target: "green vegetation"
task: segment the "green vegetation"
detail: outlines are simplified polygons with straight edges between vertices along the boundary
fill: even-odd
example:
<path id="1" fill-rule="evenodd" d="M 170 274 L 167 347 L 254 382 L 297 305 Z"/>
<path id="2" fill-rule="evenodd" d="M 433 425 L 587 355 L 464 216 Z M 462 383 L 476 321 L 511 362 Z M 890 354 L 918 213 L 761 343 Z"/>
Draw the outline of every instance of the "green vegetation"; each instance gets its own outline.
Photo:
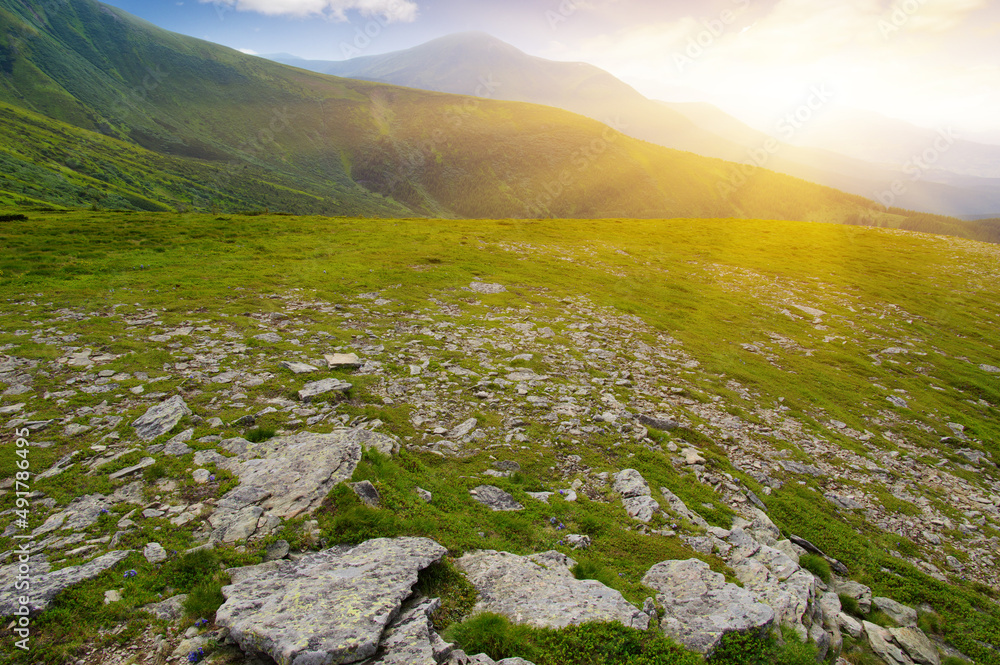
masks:
<path id="1" fill-rule="evenodd" d="M 2 396 L 2 407 L 26 401 L 26 411 L 91 427 L 101 404 L 124 421 L 107 430 L 128 441 L 141 406 L 128 389 L 183 393 L 195 414 L 231 423 L 275 400 L 289 400 L 306 379 L 278 370 L 279 359 L 308 356 L 307 347 L 337 348 L 362 342 L 383 344 L 386 377 L 423 361 L 394 331 L 401 321 L 427 316 L 412 335 L 431 357 L 418 382 L 454 381 L 454 368 L 481 370 L 474 354 L 446 348 L 451 326 L 488 332 L 504 317 L 548 326 L 594 392 L 628 400 L 640 384 L 656 410 L 685 416 L 686 426 L 639 441 L 592 420 L 595 430 L 574 435 L 532 415 L 509 444 L 500 436 L 445 458 L 426 450 L 430 432 L 406 398 L 386 399 L 388 382 L 374 375 L 337 373 L 356 385 L 311 431 L 326 432 L 342 423 L 382 421 L 377 430 L 398 436 L 404 450 L 390 457 L 368 450 L 351 479 L 372 481 L 382 498 L 378 508 L 363 505 L 348 487 L 336 487 L 316 513 L 287 522 L 281 536 L 298 549 L 317 549 L 378 536 L 415 535 L 435 538 L 455 558 L 470 550 L 495 549 L 524 554 L 554 549 L 577 559 L 576 576 L 601 580 L 638 605 L 652 593 L 640 583 L 645 571 L 661 560 L 699 556 L 733 579 L 720 558 L 697 554 L 679 537 L 643 534 L 608 487 L 588 486 L 573 503 L 558 494 L 576 480 L 631 467 L 644 474 L 657 501 L 666 487 L 714 525 L 729 527 L 735 508 L 668 450 L 693 445 L 707 458 L 704 470 L 755 492 L 783 532 L 809 539 L 876 592 L 915 607 L 932 606 L 919 620 L 928 633 L 986 665 L 999 663 L 989 645 L 1000 645 L 1000 614 L 989 581 L 935 580 L 915 564 L 926 561 L 948 571 L 941 551 L 868 522 L 864 511 L 839 510 L 821 495 L 828 488 L 866 498 L 894 519 L 909 520 L 925 506 L 962 525 L 965 516 L 933 479 L 914 485 L 904 474 L 908 465 L 925 465 L 987 495 L 998 474 L 992 465 L 969 471 L 946 436 L 948 423 L 963 423 L 975 449 L 998 456 L 1000 386 L 978 364 L 1000 365 L 996 335 L 1000 286 L 993 276 L 997 250 L 985 245 L 862 227 L 758 220 L 400 220 L 220 214 L 35 210 L 28 220 L 0 224 L 1 343 L 10 356 L 42 362 L 33 394 Z M 65 594 L 37 622 L 39 641 L 28 662 L 59 664 L 118 625 L 125 635 L 160 628 L 135 609 L 176 591 L 195 592 L 190 621 L 209 617 L 219 601 L 220 567 L 260 562 L 264 542 L 242 543 L 175 569 L 205 518 L 177 527 L 166 517 L 144 517 L 139 510 L 117 547 L 139 548 L 156 539 L 171 555 L 159 569 L 139 557 Z M 231 332 L 247 344 L 231 361 L 271 371 L 275 379 L 250 388 L 234 407 L 219 384 L 193 381 L 166 369 L 190 357 L 191 338 L 150 347 L 146 330 L 127 330 L 121 318 L 154 313 L 157 332 L 186 325 Z M 653 634 L 589 627 L 539 634 L 493 623 L 500 644 L 519 644 L 557 663 L 564 651 L 629 663 L 673 648 Z M 70 436 L 61 422 L 44 433 L 51 446 L 31 451 L 39 470 L 80 449 L 81 462 L 35 485 L 60 510 L 81 493 L 111 495 L 119 485 L 107 475 L 140 460 L 136 450 L 91 472 L 98 432 Z M 787 417 L 801 424 L 804 444 L 779 438 L 775 429 L 751 437 L 792 460 L 834 467 L 840 475 L 815 478 L 771 468 L 781 487 L 730 461 L 745 453 L 701 415 L 713 406 L 757 433 Z M 197 503 L 217 498 L 236 485 L 233 475 L 210 465 L 211 481 L 194 483 L 190 453 L 145 468 L 146 501 Z M 56 363 L 68 344 L 118 356 L 105 366 L 128 375 L 117 393 L 44 398 L 83 371 Z M 445 600 L 434 625 L 460 626 L 474 603 L 473 591 L 448 563 L 422 575 L 422 589 Z M 260 438 L 306 427 L 286 424 L 291 414 L 270 413 L 248 432 L 232 424 L 215 429 L 192 418 L 194 451 L 215 448 L 204 436 Z M 471 501 L 468 492 L 504 461 L 517 461 L 521 471 L 489 479 L 526 507 L 520 513 L 495 513 Z M 688 354 L 701 364 L 670 375 L 642 376 L 643 345 L 663 354 Z M 469 416 L 491 432 L 507 426 L 491 402 L 468 395 L 468 410 L 440 416 L 442 425 Z M 287 316 L 302 345 L 253 339 L 270 315 Z M 126 503 L 101 516 L 84 535 L 95 543 L 115 535 L 119 520 L 141 505 Z M 614 370 L 588 366 L 585 351 L 627 337 Z M 702 529 L 670 516 L 657 516 L 648 528 L 702 536 Z M 505 284 L 506 293 L 480 296 L 464 289 L 475 279 Z M 565 377 L 555 376 L 527 396 L 554 400 Z M 568 533 L 589 534 L 595 541 L 585 553 L 565 546 Z M 549 374 L 552 361 L 537 353 L 516 365 Z M 792 302 L 823 310 L 822 329 L 810 317 L 792 315 Z M 974 570 L 958 528 L 948 546 Z M 121 604 L 103 605 L 104 590 L 125 588 Z M 777 658 L 766 643 L 733 647 Z M 0 454 L 0 475 L 10 477 L 16 460 Z M 528 491 L 555 491 L 547 505 L 526 496 Z M 807 448 L 814 439 L 837 447 L 834 455 Z M 823 564 L 804 556 L 802 565 L 824 577 Z M 15 507 L 10 493 L 0 496 L 0 514 Z M 518 353 L 491 349 L 483 357 L 506 359 Z M 909 408 L 896 408 L 886 398 L 904 394 Z M 905 345 L 912 354 L 882 354 L 885 348 Z M 378 305 L 358 294 L 383 295 L 389 304 Z M 570 339 L 589 334 L 582 353 Z M 60 567 L 84 560 L 76 555 L 56 561 Z M 788 659 L 801 646 L 785 638 Z M 433 493 L 433 502 L 421 500 L 417 487 Z M 491 640 L 485 627 L 468 638 Z M 294 313 L 282 299 L 294 293 Z M 32 527 L 47 518 L 40 507 Z M 621 643 L 613 655 L 598 649 Z"/>
<path id="2" fill-rule="evenodd" d="M 830 565 L 823 557 L 813 554 L 805 554 L 800 557 L 799 563 L 802 567 L 811 572 L 826 583 L 830 583 L 832 573 Z"/>
<path id="3" fill-rule="evenodd" d="M 152 211 L 203 211 L 266 215 L 270 212 L 393 217 L 536 218 L 561 217 L 586 218 L 752 217 L 833 222 L 860 220 L 888 227 L 913 227 L 979 238 L 987 227 L 945 218 L 930 223 L 906 211 L 885 212 L 873 201 L 761 169 L 736 188 L 729 185 L 732 164 L 671 150 L 622 135 L 593 120 L 550 107 L 453 96 L 315 74 L 160 29 L 91 0 L 61 2 L 0 0 L 0 205 Z"/>
<path id="4" fill-rule="evenodd" d="M 701 657 L 684 650 L 656 630 L 642 631 L 625 627 L 617 623 L 593 623 L 571 626 L 561 630 L 541 629 L 511 624 L 507 618 L 497 614 L 481 613 L 461 623 L 452 625 L 444 634 L 445 638 L 456 643 L 468 653 L 485 653 L 495 659 L 519 656 L 530 660 L 538 665 L 589 665 L 593 663 L 605 663 L 612 665 L 694 665 L 703 662 Z"/>

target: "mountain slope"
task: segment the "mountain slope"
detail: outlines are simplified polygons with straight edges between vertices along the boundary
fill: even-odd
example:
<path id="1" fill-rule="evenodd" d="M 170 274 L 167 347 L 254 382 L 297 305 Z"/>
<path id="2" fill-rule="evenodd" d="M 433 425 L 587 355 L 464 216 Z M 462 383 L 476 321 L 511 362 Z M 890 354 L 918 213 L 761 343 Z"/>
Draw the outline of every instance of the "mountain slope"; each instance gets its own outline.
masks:
<path id="1" fill-rule="evenodd" d="M 735 166 L 658 147 L 621 135 L 598 122 L 549 107 L 465 98 L 326 76 L 285 66 L 160 29 L 116 9 L 88 0 L 58 3 L 0 0 L 0 13 L 5 29 L 0 101 L 94 133 L 93 141 L 73 146 L 88 159 L 64 160 L 62 139 L 51 136 L 52 152 L 21 150 L 16 158 L 56 179 L 67 168 L 78 178 L 95 176 L 74 165 L 90 160 L 89 143 L 103 144 L 107 136 L 174 160 L 160 163 L 177 176 L 187 170 L 202 188 L 166 187 L 140 194 L 156 203 L 197 208 L 269 207 L 302 213 L 490 217 L 610 217 L 738 216 L 833 221 L 873 215 L 869 201 L 762 171 L 730 188 Z M 98 197 L 97 205 L 115 206 L 116 197 Z M 27 198 L 49 200 L 42 191 Z"/>
<path id="2" fill-rule="evenodd" d="M 709 104 L 671 104 L 650 100 L 606 71 L 585 63 L 557 62 L 534 57 L 485 33 L 464 33 L 443 37 L 408 50 L 341 61 L 309 61 L 285 54 L 269 56 L 272 60 L 319 72 L 362 80 L 377 81 L 427 90 L 549 105 L 613 124 L 627 135 L 663 146 L 730 161 L 760 163 L 761 147 L 774 143 L 772 138 L 737 121 Z M 839 154 L 837 141 L 831 139 L 823 150 L 780 143 L 777 150 L 766 156 L 765 168 L 867 197 L 890 190 L 895 181 L 905 182 L 907 191 L 889 204 L 904 208 L 944 214 L 992 213 L 1000 202 L 1000 185 L 980 178 L 974 170 L 960 169 L 961 177 L 946 179 L 927 172 L 919 181 L 902 171 L 904 161 L 868 163 L 865 156 Z M 850 127 L 838 126 L 832 135 L 850 135 Z"/>

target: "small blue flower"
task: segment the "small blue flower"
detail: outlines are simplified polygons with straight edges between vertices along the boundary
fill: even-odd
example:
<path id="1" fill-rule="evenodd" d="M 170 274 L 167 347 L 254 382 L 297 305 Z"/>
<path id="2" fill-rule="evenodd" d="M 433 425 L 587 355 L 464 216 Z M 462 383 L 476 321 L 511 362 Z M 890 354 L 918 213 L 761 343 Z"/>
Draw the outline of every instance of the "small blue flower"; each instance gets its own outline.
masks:
<path id="1" fill-rule="evenodd" d="M 110 511 L 107 510 L 102 508 L 100 512 L 101 515 L 109 514 Z"/>
<path id="2" fill-rule="evenodd" d="M 124 578 L 131 578 L 137 576 L 137 571 L 133 569 L 131 569 L 124 572 Z"/>
<path id="3" fill-rule="evenodd" d="M 216 480 L 216 476 L 213 474 L 211 475 L 210 476 L 210 481 L 214 481 L 213 482 Z"/>
<path id="4" fill-rule="evenodd" d="M 566 492 L 565 490 L 559 490 L 559 494 L 562 496 L 565 496 Z"/>
<path id="5" fill-rule="evenodd" d="M 557 524 L 558 520 L 554 517 L 551 517 L 549 521 L 550 523 L 550 524 L 554 525 Z"/>

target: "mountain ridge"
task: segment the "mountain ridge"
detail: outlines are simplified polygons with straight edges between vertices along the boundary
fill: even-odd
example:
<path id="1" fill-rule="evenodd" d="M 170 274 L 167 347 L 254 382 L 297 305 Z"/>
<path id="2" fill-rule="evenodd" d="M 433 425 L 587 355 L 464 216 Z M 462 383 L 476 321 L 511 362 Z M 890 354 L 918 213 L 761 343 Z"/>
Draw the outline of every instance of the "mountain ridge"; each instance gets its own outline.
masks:
<path id="1" fill-rule="evenodd" d="M 273 56 L 276 60 L 313 71 L 428 90 L 542 104 L 560 108 L 605 122 L 617 117 L 626 134 L 661 146 L 734 162 L 755 161 L 752 155 L 774 138 L 725 115 L 729 130 L 736 124 L 743 126 L 733 134 L 720 129 L 721 110 L 703 105 L 697 108 L 716 117 L 713 123 L 684 107 L 649 99 L 608 72 L 587 63 L 554 61 L 530 55 L 486 33 L 454 33 L 405 50 L 339 61 L 292 59 Z M 935 177 L 935 172 L 922 172 L 916 180 L 905 168 L 904 158 L 895 163 L 870 163 L 857 154 L 849 156 L 838 151 L 834 141 L 823 147 L 798 146 L 800 130 L 795 130 L 796 145 L 781 142 L 779 148 L 768 155 L 764 168 L 873 199 L 891 190 L 897 181 L 906 182 L 905 194 L 894 194 L 888 206 L 928 212 L 962 215 L 987 213 L 1000 207 L 1000 187 L 966 172 L 950 178 Z"/>

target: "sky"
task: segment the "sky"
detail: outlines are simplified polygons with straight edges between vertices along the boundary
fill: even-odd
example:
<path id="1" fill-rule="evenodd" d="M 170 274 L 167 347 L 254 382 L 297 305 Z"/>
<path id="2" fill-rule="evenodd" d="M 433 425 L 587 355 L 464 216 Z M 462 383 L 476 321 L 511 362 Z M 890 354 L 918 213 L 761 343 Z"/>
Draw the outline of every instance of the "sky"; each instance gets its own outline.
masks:
<path id="1" fill-rule="evenodd" d="M 822 96 L 824 106 L 866 110 L 934 129 L 950 128 L 963 138 L 1000 142 L 1000 5 L 996 0 L 181 0 L 109 0 L 111 4 L 168 29 L 256 54 L 286 53 L 309 59 L 337 60 L 404 49 L 452 33 L 472 30 L 485 31 L 531 54 L 556 60 L 585 61 L 609 71 L 651 98 L 672 101 L 709 101 L 765 132 L 776 120 Z"/>

